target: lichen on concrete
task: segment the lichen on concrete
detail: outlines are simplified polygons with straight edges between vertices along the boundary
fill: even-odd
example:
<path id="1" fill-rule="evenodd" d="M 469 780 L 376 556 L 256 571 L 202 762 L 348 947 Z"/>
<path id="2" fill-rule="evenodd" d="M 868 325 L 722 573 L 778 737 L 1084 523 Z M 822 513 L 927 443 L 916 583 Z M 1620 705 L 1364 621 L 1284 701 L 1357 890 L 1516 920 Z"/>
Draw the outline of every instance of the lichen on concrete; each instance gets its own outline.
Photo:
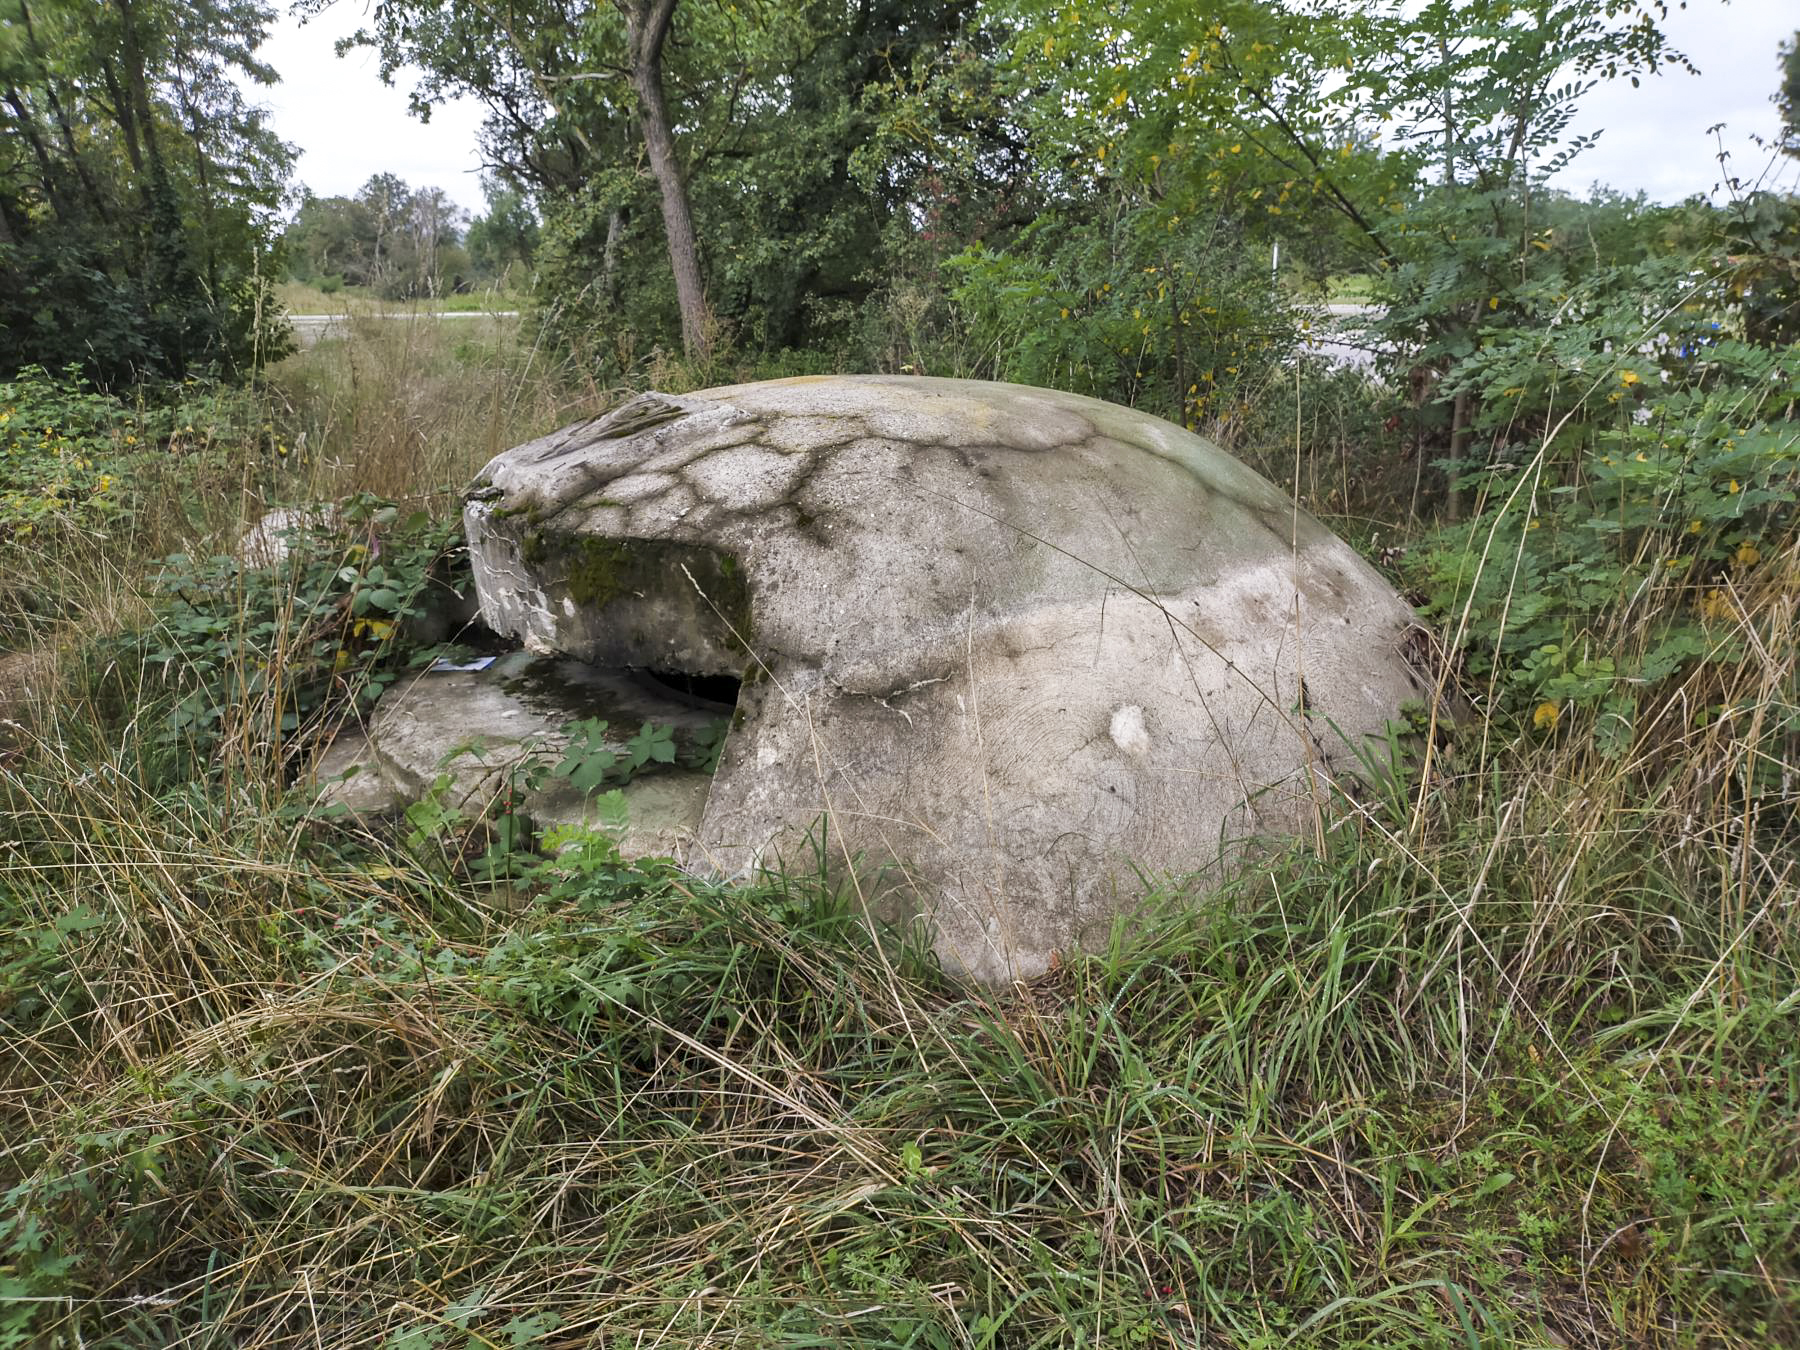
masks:
<path id="1" fill-rule="evenodd" d="M 1203 439 L 1140 413 L 1071 395 L 1006 385 L 896 377 L 832 377 L 729 387 L 687 396 L 648 395 L 608 416 L 499 456 L 484 473 L 499 492 L 470 497 L 466 515 L 478 588 L 487 622 L 532 646 L 600 662 L 746 677 L 698 841 L 714 869 L 730 875 L 780 860 L 807 867 L 821 818 L 838 866 L 879 869 L 884 910 L 927 918 L 946 964 L 988 981 L 1030 974 L 1128 909 L 1139 877 L 1218 877 L 1246 840 L 1301 831 L 1417 690 L 1401 649 L 1411 611 L 1364 561 L 1276 488 Z"/>

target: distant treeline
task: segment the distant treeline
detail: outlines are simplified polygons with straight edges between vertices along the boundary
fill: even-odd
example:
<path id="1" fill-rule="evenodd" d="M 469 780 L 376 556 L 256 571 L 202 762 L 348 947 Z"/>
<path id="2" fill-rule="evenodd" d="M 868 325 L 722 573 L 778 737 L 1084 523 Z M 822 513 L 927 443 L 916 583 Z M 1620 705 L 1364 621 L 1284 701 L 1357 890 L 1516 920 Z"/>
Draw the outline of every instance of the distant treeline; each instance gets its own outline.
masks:
<path id="1" fill-rule="evenodd" d="M 458 293 L 480 285 L 527 284 L 539 240 L 538 220 L 521 193 L 490 180 L 487 213 L 473 219 L 436 187 L 413 189 L 396 175 L 382 174 L 373 177 L 353 196 L 319 197 L 307 191 L 282 241 L 290 276 L 330 292 L 346 286 L 366 288 L 390 300 Z"/>
<path id="2" fill-rule="evenodd" d="M 1460 448 L 1479 399 L 1442 379 L 1493 331 L 1548 323 L 1565 299 L 1607 269 L 1684 257 L 1728 290 L 1756 337 L 1793 331 L 1800 213 L 1792 197 L 1733 184 L 1720 200 L 1664 210 L 1605 193 L 1586 206 L 1547 188 L 1587 146 L 1579 99 L 1597 81 L 1640 78 L 1686 64 L 1652 21 L 1601 0 L 1549 0 L 1526 21 L 1508 0 L 1437 0 L 1410 13 L 1326 0 L 1301 15 L 1268 0 L 1202 6 L 1158 0 L 1072 8 L 1045 0 L 783 0 L 725 7 L 663 0 L 384 1 L 356 36 L 389 69 L 420 69 L 419 104 L 470 95 L 489 109 L 478 147 L 490 174 L 488 211 L 470 221 L 438 190 L 379 174 L 353 197 L 306 197 L 282 219 L 290 156 L 240 91 L 271 73 L 253 57 L 273 12 L 263 0 L 0 0 L 0 365 L 78 362 L 103 380 L 243 365 L 273 349 L 264 284 L 273 275 L 413 297 L 506 277 L 531 287 L 548 340 L 622 377 L 659 350 L 705 359 L 726 350 L 774 367 L 957 370 L 1076 389 L 1198 423 L 1231 418 L 1294 339 L 1288 301 L 1347 275 L 1386 310 L 1382 350 L 1404 350 L 1432 436 Z M 1768 81 L 1794 134 L 1796 56 L 1768 52 Z"/>

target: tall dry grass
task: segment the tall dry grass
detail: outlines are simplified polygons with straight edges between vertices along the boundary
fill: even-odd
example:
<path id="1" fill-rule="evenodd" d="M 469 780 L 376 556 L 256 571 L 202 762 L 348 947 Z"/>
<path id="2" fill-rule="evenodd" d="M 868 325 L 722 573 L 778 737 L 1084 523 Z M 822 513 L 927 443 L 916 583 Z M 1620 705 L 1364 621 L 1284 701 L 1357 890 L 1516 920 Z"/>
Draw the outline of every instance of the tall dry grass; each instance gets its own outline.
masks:
<path id="1" fill-rule="evenodd" d="M 290 358 L 269 372 L 268 389 L 282 421 L 294 434 L 290 450 L 305 472 L 284 486 L 311 500 L 331 500 L 356 492 L 368 492 L 425 508 L 443 509 L 480 466 L 500 451 L 611 406 L 625 391 L 599 384 L 568 359 L 541 347 L 530 321 L 493 318 L 443 319 L 421 311 L 398 317 L 351 314 L 346 336 L 328 335 L 314 347 Z"/>
<path id="2" fill-rule="evenodd" d="M 782 1346 L 1773 1345 L 1800 1343 L 1800 935 L 1793 882 L 1795 574 L 1772 566 L 1717 616 L 1747 658 L 1698 665 L 1641 718 L 1627 754 L 1606 758 L 1583 736 L 1461 728 L 1434 749 L 1419 779 L 1336 805 L 1316 847 L 1271 853 L 1215 896 L 1154 896 L 1138 926 L 1028 987 L 984 993 L 947 982 L 904 934 L 870 932 L 853 897 L 804 875 L 727 888 L 588 851 L 545 866 L 529 883 L 483 883 L 384 837 L 322 822 L 248 749 L 209 779 L 152 773 L 162 696 L 146 672 L 64 634 L 65 669 L 0 758 L 0 1282 L 0 1344 L 58 1346 Z M 540 368 L 528 345 L 457 353 L 439 331 L 380 330 L 275 375 L 305 438 L 286 484 L 313 498 L 362 489 L 439 503 L 489 454 L 609 398 Z M 69 597 L 99 632 L 142 606 L 137 564 L 120 559 L 116 585 Z M 1635 610 L 1609 640 L 1641 640 Z"/>

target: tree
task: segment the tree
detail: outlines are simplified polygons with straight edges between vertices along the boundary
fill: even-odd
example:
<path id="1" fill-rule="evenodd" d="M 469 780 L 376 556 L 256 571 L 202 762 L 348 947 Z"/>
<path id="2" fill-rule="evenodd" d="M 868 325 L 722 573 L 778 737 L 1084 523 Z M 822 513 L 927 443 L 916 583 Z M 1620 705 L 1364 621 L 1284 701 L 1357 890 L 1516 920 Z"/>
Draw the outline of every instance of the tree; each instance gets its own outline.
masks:
<path id="1" fill-rule="evenodd" d="M 299 208 L 283 239 L 290 274 L 300 281 L 315 282 L 328 281 L 356 286 L 370 285 L 370 247 L 373 235 L 373 220 L 365 203 L 345 196 L 322 198 L 303 188 Z"/>
<path id="2" fill-rule="evenodd" d="M 385 76 L 406 62 L 416 62 L 431 72 L 420 99 L 467 90 L 485 99 L 496 114 L 492 145 L 512 147 L 518 158 L 510 167 L 515 173 L 577 184 L 582 163 L 601 159 L 584 118 L 563 119 L 561 106 L 571 85 L 610 83 L 622 76 L 632 93 L 636 124 L 658 192 L 684 347 L 696 354 L 706 343 L 707 311 L 692 209 L 664 89 L 663 62 L 678 0 L 616 0 L 617 26 L 604 22 L 605 11 L 571 12 L 554 2 L 503 13 L 479 7 L 461 13 L 441 0 L 384 0 L 374 8 L 372 29 L 359 32 L 351 41 L 377 47 Z M 616 99 L 603 98 L 602 141 L 618 141 L 622 109 Z M 552 135 L 562 146 L 542 146 L 532 132 L 552 118 L 562 119 Z"/>
<path id="3" fill-rule="evenodd" d="M 1779 51 L 1782 79 L 1775 99 L 1783 120 L 1782 148 L 1786 154 L 1800 158 L 1800 30 L 1793 38 L 1781 44 Z"/>
<path id="4" fill-rule="evenodd" d="M 531 193 L 545 220 L 537 273 L 545 310 L 573 340 L 586 328 L 613 336 L 695 334 L 699 296 L 739 340 L 769 349 L 827 344 L 854 330 L 860 305 L 887 280 L 880 259 L 884 231 L 910 198 L 910 184 L 857 162 L 876 130 L 878 103 L 893 73 L 949 43 L 975 8 L 971 0 L 867 0 L 854 6 L 805 0 L 749 5 L 595 5 L 573 0 L 514 0 L 506 6 L 452 5 L 446 0 L 382 0 L 358 40 L 376 48 L 388 72 L 410 62 L 426 72 L 417 96 L 426 104 L 454 93 L 472 93 L 489 105 L 482 152 L 498 175 Z M 652 146 L 655 97 L 643 78 L 654 54 L 671 144 Z M 693 240 L 693 274 L 678 283 L 675 259 L 684 256 L 682 195 Z M 640 225 L 654 211 L 666 224 L 653 235 L 657 260 Z M 678 223 L 673 255 L 666 223 L 670 210 Z M 669 18 L 659 49 L 654 42 L 663 13 Z"/>
<path id="5" fill-rule="evenodd" d="M 0 364 L 79 362 L 104 383 L 185 372 L 202 364 L 237 370 L 280 349 L 268 287 L 273 216 L 292 153 L 266 129 L 239 83 L 272 83 L 275 74 L 254 57 L 273 12 L 259 0 L 0 0 L 0 285 Z"/>
<path id="6" fill-rule="evenodd" d="M 1046 92 L 1024 111 L 1041 146 L 1062 157 L 1070 192 L 1107 180 L 1159 204 L 1169 221 L 1207 228 L 1207 215 L 1244 213 L 1246 229 L 1266 239 L 1302 236 L 1319 256 L 1348 256 L 1376 276 L 1385 314 L 1378 324 L 1421 391 L 1420 439 L 1434 441 L 1450 464 L 1450 509 L 1478 395 L 1444 376 L 1474 351 L 1485 326 L 1521 321 L 1555 291 L 1544 286 L 1571 264 L 1543 219 L 1544 181 L 1593 140 L 1571 132 L 1579 98 L 1600 79 L 1637 78 L 1684 60 L 1668 48 L 1649 11 L 1613 0 L 1434 0 L 1415 10 L 1332 0 L 1289 6 L 1254 0 L 1222 0 L 1202 15 L 1179 3 L 1135 3 L 1080 10 L 1024 0 L 1014 60 L 1037 74 Z M 1321 221 L 1330 227 L 1332 248 L 1322 248 Z"/>
<path id="7" fill-rule="evenodd" d="M 488 211 L 472 221 L 467 232 L 466 242 L 473 266 L 480 275 L 503 279 L 515 264 L 529 271 L 532 266 L 541 235 L 539 222 L 524 195 L 492 176 L 483 181 Z"/>
<path id="8" fill-rule="evenodd" d="M 651 170 L 659 189 L 663 220 L 681 320 L 684 347 L 690 355 L 703 352 L 708 343 L 706 302 L 685 175 L 676 152 L 663 86 L 662 57 L 676 7 L 676 0 L 617 0 L 627 26 L 630 75 Z"/>
<path id="9" fill-rule="evenodd" d="M 311 282 L 333 280 L 374 290 L 388 299 L 405 299 L 441 294 L 470 263 L 459 245 L 466 213 L 442 190 L 431 186 L 414 190 L 397 174 L 374 174 L 353 198 L 320 198 L 306 192 L 285 240 L 292 276 Z"/>
<path id="10" fill-rule="evenodd" d="M 412 254 L 416 293 L 436 294 L 446 289 L 443 266 L 445 251 L 456 246 L 466 213 L 452 202 L 443 190 L 429 186 L 415 191 L 407 204 L 406 223 Z"/>

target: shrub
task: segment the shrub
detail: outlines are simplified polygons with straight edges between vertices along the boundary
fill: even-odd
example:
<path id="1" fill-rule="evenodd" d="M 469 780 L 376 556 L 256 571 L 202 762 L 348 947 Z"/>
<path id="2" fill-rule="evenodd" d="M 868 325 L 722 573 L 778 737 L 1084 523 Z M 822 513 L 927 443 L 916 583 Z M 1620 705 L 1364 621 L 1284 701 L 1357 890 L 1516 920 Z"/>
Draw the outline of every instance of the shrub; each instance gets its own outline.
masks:
<path id="1" fill-rule="evenodd" d="M 1542 297 L 1550 317 L 1544 325 L 1491 331 L 1450 378 L 1479 396 L 1480 457 L 1460 468 L 1480 507 L 1471 523 L 1441 531 L 1410 559 L 1410 576 L 1426 597 L 1426 613 L 1447 625 L 1471 675 L 1491 693 L 1490 711 L 1534 722 L 1538 730 L 1591 729 L 1602 752 L 1616 758 L 1634 744 L 1640 724 L 1662 717 L 1672 689 L 1700 700 L 1662 728 L 1667 735 L 1729 713 L 1735 693 L 1771 650 L 1769 624 L 1788 625 L 1797 582 L 1790 562 L 1800 482 L 1800 348 L 1755 346 L 1731 337 L 1732 317 L 1723 296 L 1675 262 L 1610 270 L 1570 293 Z M 1792 670 L 1779 670 L 1775 683 L 1790 708 Z M 1713 672 L 1703 686 L 1683 682 L 1699 671 Z"/>
<path id="2" fill-rule="evenodd" d="M 404 622 L 420 614 L 431 589 L 464 587 L 460 526 L 417 511 L 403 518 L 394 504 L 363 494 L 332 511 L 303 514 L 286 534 L 287 556 L 270 566 L 256 566 L 235 557 L 170 555 L 152 581 L 153 621 L 116 641 L 114 668 L 147 672 L 145 686 L 122 691 L 161 710 L 145 718 L 149 761 L 185 776 L 232 750 L 284 763 L 293 749 L 311 744 L 340 717 L 373 705 L 407 665 L 421 663 L 430 654 L 407 638 Z"/>

